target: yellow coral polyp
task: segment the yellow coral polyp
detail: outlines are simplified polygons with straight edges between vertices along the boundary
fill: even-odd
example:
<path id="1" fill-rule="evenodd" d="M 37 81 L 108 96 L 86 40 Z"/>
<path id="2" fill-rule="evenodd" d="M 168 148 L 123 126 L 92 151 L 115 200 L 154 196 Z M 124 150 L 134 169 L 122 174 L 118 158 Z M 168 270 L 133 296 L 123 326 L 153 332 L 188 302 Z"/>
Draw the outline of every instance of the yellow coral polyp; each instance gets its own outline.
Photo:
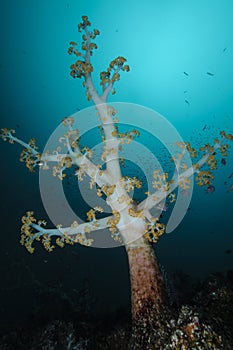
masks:
<path id="1" fill-rule="evenodd" d="M 170 187 L 170 185 L 173 181 L 174 180 L 167 181 L 168 177 L 168 173 L 162 173 L 159 168 L 153 172 L 153 178 L 155 179 L 152 183 L 152 187 L 158 190 L 169 191 Z"/>
<path id="2" fill-rule="evenodd" d="M 188 177 L 181 176 L 179 180 L 179 186 L 184 190 L 190 189 L 191 181 Z"/>
<path id="3" fill-rule="evenodd" d="M 28 224 L 29 224 L 29 225 L 33 223 L 34 222 L 36 222 L 36 220 L 33 215 L 34 215 L 34 212 L 33 211 L 29 211 L 25 213 L 27 214 L 23 216 L 21 220 L 23 222 L 21 223 Z"/>
<path id="4" fill-rule="evenodd" d="M 128 212 L 131 217 L 136 217 L 145 219 L 144 218 L 144 213 L 143 209 L 138 211 L 137 210 L 136 208 L 132 207 L 133 208 L 129 208 Z"/>
<path id="5" fill-rule="evenodd" d="M 112 79 L 113 82 L 120 80 L 120 74 L 118 73 L 114 73 Z"/>
<path id="6" fill-rule="evenodd" d="M 24 148 L 20 154 L 20 159 L 19 157 L 20 162 L 25 162 L 26 166 L 30 172 L 33 172 L 34 171 L 35 159 L 34 161 L 31 157 L 31 152 L 27 150 L 29 149 Z"/>
<path id="7" fill-rule="evenodd" d="M 214 170 L 217 169 L 217 161 L 214 159 L 212 160 L 207 161 L 208 166 L 209 164 L 210 170 Z"/>
<path id="8" fill-rule="evenodd" d="M 58 237 L 56 240 L 56 244 L 60 247 L 63 248 L 65 245 L 63 236 L 62 238 Z"/>
<path id="9" fill-rule="evenodd" d="M 123 184 L 125 188 L 128 193 L 132 190 L 134 190 L 135 187 L 139 189 L 140 188 L 142 187 L 142 182 L 138 179 L 136 177 L 132 177 L 132 178 L 127 176 L 120 178 L 120 182 L 123 183 Z"/>
<path id="10" fill-rule="evenodd" d="M 11 139 L 10 135 L 11 136 L 13 136 L 11 135 L 16 133 L 17 132 L 13 129 L 1 128 L 1 132 L 0 137 L 4 140 L 2 141 L 7 141 L 12 144 L 15 142 Z"/>
<path id="11" fill-rule="evenodd" d="M 115 183 L 114 185 L 110 186 L 104 185 L 101 187 L 101 191 L 105 193 L 107 197 L 112 195 L 116 187 Z"/>
<path id="12" fill-rule="evenodd" d="M 81 60 L 77 60 L 75 64 L 73 64 L 70 66 L 71 70 L 71 73 L 70 73 L 73 78 L 80 78 L 87 75 L 92 72 L 93 72 L 93 67 L 91 63 L 88 63 Z"/>
<path id="13" fill-rule="evenodd" d="M 104 85 L 108 83 L 110 83 L 110 72 L 106 71 L 104 71 L 100 73 L 100 81 L 101 79 L 100 85 Z"/>
<path id="14" fill-rule="evenodd" d="M 173 192 L 169 194 L 168 197 L 170 199 L 170 203 L 171 203 L 175 202 L 177 197 L 176 193 Z"/>
<path id="15" fill-rule="evenodd" d="M 158 190 L 162 188 L 162 184 L 161 181 L 153 181 L 152 183 L 152 187 L 157 190 Z"/>
<path id="16" fill-rule="evenodd" d="M 122 69 L 127 72 L 131 70 L 130 69 L 129 65 L 125 65 L 125 67 L 124 65 Z"/>
<path id="17" fill-rule="evenodd" d="M 109 229 L 112 234 L 116 232 L 117 232 L 116 224 L 117 225 L 119 223 L 120 219 L 120 213 L 118 211 L 114 210 L 113 209 L 112 215 L 113 213 L 114 217 L 109 219 L 107 222 L 107 224 L 109 227 Z"/>
<path id="18" fill-rule="evenodd" d="M 77 171 L 75 173 L 76 177 L 77 176 L 79 181 L 82 181 L 83 180 L 83 176 L 86 176 L 87 166 L 86 164 L 81 164 Z"/>
<path id="19" fill-rule="evenodd" d="M 179 142 L 181 141 L 177 142 L 173 145 L 180 147 L 178 148 L 184 149 L 186 147 L 186 143 L 184 142 Z"/>
<path id="20" fill-rule="evenodd" d="M 140 132 L 136 129 L 131 130 L 124 133 L 119 132 L 118 130 L 118 126 L 116 124 L 115 129 L 112 133 L 112 136 L 120 138 L 120 144 L 125 144 L 123 143 L 130 144 L 133 140 L 134 142 L 135 138 L 140 136 Z M 118 120 L 117 121 L 118 123 Z"/>
<path id="21" fill-rule="evenodd" d="M 190 146 L 190 143 L 186 143 L 186 147 L 191 157 L 194 158 L 197 156 L 197 151 L 193 148 Z"/>
<path id="22" fill-rule="evenodd" d="M 125 195 L 121 195 L 117 200 L 119 204 L 126 203 L 128 205 L 132 203 L 133 201 L 133 199 Z"/>
<path id="23" fill-rule="evenodd" d="M 97 195 L 98 197 L 102 197 L 103 194 L 100 188 L 98 188 L 97 191 Z"/>
<path id="24" fill-rule="evenodd" d="M 88 16 L 82 16 L 82 18 L 83 22 L 78 24 L 78 31 L 81 32 L 81 29 L 85 29 L 86 27 L 91 25 L 91 23 L 88 18 Z"/>
<path id="25" fill-rule="evenodd" d="M 95 211 L 92 209 L 90 209 L 87 213 L 87 220 L 90 221 L 95 220 L 96 219 L 95 215 Z"/>
<path id="26" fill-rule="evenodd" d="M 70 168 L 72 165 L 72 158 L 68 156 L 67 157 L 63 157 L 59 163 L 57 164 L 61 167 L 63 167 Z"/>
<path id="27" fill-rule="evenodd" d="M 72 126 L 74 122 L 74 118 L 72 117 L 64 117 L 62 120 L 62 124 L 65 126 Z"/>
<path id="28" fill-rule="evenodd" d="M 67 175 L 62 173 L 62 172 L 64 169 L 58 166 L 54 166 L 53 169 L 52 175 L 55 177 L 59 177 L 57 178 L 62 181 L 66 176 Z"/>
<path id="29" fill-rule="evenodd" d="M 104 211 L 103 208 L 99 207 L 101 206 L 98 206 L 94 207 L 95 208 L 89 210 L 86 214 L 87 214 L 87 220 L 91 222 L 92 220 L 92 222 L 96 220 L 96 214 L 97 212 L 102 213 Z"/>
<path id="30" fill-rule="evenodd" d="M 226 145 L 221 145 L 220 150 L 220 154 L 221 152 L 222 157 L 226 157 L 227 156 L 227 152 L 228 144 L 224 144 Z"/>
<path id="31" fill-rule="evenodd" d="M 197 175 L 195 179 L 197 184 L 197 185 L 202 186 L 207 185 L 207 186 L 211 185 L 213 180 L 214 180 L 214 175 L 213 177 L 212 172 L 206 171 L 200 171 Z"/>
<path id="32" fill-rule="evenodd" d="M 55 246 L 51 244 L 51 238 L 46 234 L 44 234 L 42 238 L 42 243 L 44 247 L 48 252 L 52 252 L 54 250 Z"/>
<path id="33" fill-rule="evenodd" d="M 165 232 L 165 224 L 159 222 L 158 218 L 153 218 L 153 220 L 148 223 L 144 233 L 144 237 L 150 242 L 152 243 L 156 243 L 159 239 L 161 235 Z"/>
<path id="34" fill-rule="evenodd" d="M 28 145 L 34 149 L 35 149 L 35 150 L 39 148 L 36 146 L 36 140 L 37 139 L 33 138 L 29 140 Z"/>
<path id="35" fill-rule="evenodd" d="M 228 140 L 233 141 L 233 134 L 226 134 L 225 136 Z"/>
<path id="36" fill-rule="evenodd" d="M 103 213 L 103 211 L 104 211 L 102 207 L 98 206 L 95 206 L 94 209 L 96 212 Z"/>
<path id="37" fill-rule="evenodd" d="M 117 68 L 122 68 L 124 64 L 126 61 L 126 59 L 124 57 L 120 56 L 119 56 L 112 61 L 111 62 L 109 66 L 110 69 Z"/>
<path id="38" fill-rule="evenodd" d="M 120 77 L 119 70 L 122 70 L 128 72 L 130 69 L 128 65 L 124 65 L 124 64 L 126 61 L 127 60 L 123 57 L 120 56 L 110 62 L 109 66 L 106 71 L 100 73 L 100 85 L 102 85 L 105 89 L 105 85 L 108 84 L 112 83 L 112 86 L 116 81 L 120 80 Z M 112 89 L 112 94 L 115 94 L 115 89 Z M 111 78 L 111 72 L 113 69 L 113 74 Z"/>
<path id="39" fill-rule="evenodd" d="M 100 35 L 100 31 L 98 29 L 94 29 L 93 33 L 95 34 L 93 35 Z"/>

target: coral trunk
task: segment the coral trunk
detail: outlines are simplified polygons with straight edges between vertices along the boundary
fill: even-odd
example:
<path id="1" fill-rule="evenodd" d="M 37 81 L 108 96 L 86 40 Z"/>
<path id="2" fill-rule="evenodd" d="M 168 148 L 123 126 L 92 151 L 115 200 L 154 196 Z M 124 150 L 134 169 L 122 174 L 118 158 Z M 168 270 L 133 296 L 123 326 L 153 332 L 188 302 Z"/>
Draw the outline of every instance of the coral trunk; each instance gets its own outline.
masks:
<path id="1" fill-rule="evenodd" d="M 126 245 L 127 254 L 128 254 L 131 289 L 132 319 L 132 334 L 129 346 L 129 350 L 141 350 L 162 349 L 161 345 L 166 336 L 165 332 L 166 318 L 169 312 L 168 301 L 164 280 L 158 264 L 151 244 L 146 241 L 142 238 L 139 238 L 138 241 Z"/>
<path id="2" fill-rule="evenodd" d="M 150 311 L 145 309 L 146 305 L 158 310 L 162 307 L 167 303 L 166 293 L 164 281 L 153 250 L 152 245 L 142 239 L 141 238 L 139 246 L 135 246 L 135 241 L 133 246 L 131 248 L 130 243 L 127 247 L 127 251 L 129 263 L 131 286 L 131 292 L 132 314 L 133 321 L 137 319 L 141 313 L 147 313 Z"/>

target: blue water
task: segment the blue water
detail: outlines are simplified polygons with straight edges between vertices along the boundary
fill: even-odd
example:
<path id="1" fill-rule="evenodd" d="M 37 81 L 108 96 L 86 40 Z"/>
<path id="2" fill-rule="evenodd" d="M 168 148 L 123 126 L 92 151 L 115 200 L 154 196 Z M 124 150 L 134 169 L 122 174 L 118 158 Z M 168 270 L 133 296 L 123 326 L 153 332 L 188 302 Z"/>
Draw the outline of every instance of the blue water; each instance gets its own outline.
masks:
<path id="1" fill-rule="evenodd" d="M 110 61 L 120 55 L 126 57 L 131 69 L 129 73 L 122 74 L 121 81 L 116 83 L 116 95 L 110 96 L 110 101 L 136 103 L 155 110 L 168 119 L 177 129 L 184 139 L 200 146 L 213 140 L 221 129 L 233 133 L 233 2 L 229 0 L 182 1 L 177 0 L 149 1 L 78 1 L 12 0 L 1 5 L 1 51 L 0 66 L 1 88 L 1 126 L 16 129 L 18 137 L 27 140 L 34 136 L 42 149 L 50 135 L 63 118 L 92 105 L 87 100 L 80 80 L 74 80 L 69 74 L 69 68 L 75 58 L 66 54 L 70 41 L 82 41 L 76 27 L 83 15 L 88 15 L 93 27 L 99 29 L 101 34 L 96 41 L 99 49 L 93 54 L 94 80 L 97 87 L 99 83 L 99 72 L 106 69 Z M 29 265 L 37 279 L 45 279 L 46 283 L 59 279 L 67 288 L 87 277 L 94 286 L 101 302 L 109 307 L 124 303 L 129 300 L 126 258 L 122 250 L 103 250 L 68 248 L 64 254 L 60 251 L 50 255 L 38 248 L 34 256 L 29 256 L 19 244 L 20 217 L 28 210 L 36 210 L 42 218 L 44 214 L 40 199 L 37 174 L 30 174 L 18 160 L 20 149 L 1 142 L 1 178 L 2 254 L 2 269 L 16 260 L 24 268 L 24 262 Z M 160 261 L 166 270 L 181 269 L 195 277 L 202 277 L 213 271 L 226 271 L 233 268 L 232 192 L 226 192 L 233 183 L 228 177 L 233 171 L 233 147 L 230 148 L 226 165 L 221 164 L 215 175 L 215 193 L 206 194 L 201 188 L 195 187 L 194 193 L 189 212 L 175 232 L 164 236 L 155 248 Z M 70 267 L 72 258 L 68 250 L 80 253 L 76 268 L 66 273 L 62 270 L 65 264 Z M 10 280 L 10 284 L 14 285 L 16 271 L 11 274 Z M 124 286 L 122 298 L 117 291 L 120 286 Z M 15 302 L 16 309 L 21 307 Z"/>

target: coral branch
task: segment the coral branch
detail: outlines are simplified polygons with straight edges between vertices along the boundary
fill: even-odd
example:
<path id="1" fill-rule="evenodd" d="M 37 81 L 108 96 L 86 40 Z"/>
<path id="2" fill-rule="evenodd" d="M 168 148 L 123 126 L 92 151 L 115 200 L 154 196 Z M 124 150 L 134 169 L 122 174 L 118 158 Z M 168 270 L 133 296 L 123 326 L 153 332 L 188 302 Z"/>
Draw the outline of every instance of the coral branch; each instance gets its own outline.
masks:
<path id="1" fill-rule="evenodd" d="M 204 179 L 201 183 L 198 175 L 197 180 L 197 184 L 202 185 L 209 185 L 212 177 L 212 172 L 200 172 L 200 168 L 206 164 L 210 165 L 210 169 L 215 169 L 216 167 L 215 162 L 213 166 L 212 156 L 215 156 L 217 150 L 219 149 L 222 154 L 226 147 L 223 148 L 224 145 L 221 144 L 225 138 L 232 140 L 232 135 L 228 134 L 227 136 L 225 133 L 221 132 L 222 139 L 220 141 L 216 139 L 215 143 L 212 147 L 208 145 L 208 147 L 201 148 L 201 150 L 207 150 L 205 154 L 201 158 L 198 162 L 182 172 L 183 173 L 179 174 L 174 175 L 172 181 L 171 181 L 168 189 L 162 186 L 158 191 L 153 193 L 148 196 L 145 200 L 138 204 L 137 210 L 144 210 L 146 214 L 149 217 L 148 211 L 157 205 L 168 196 L 173 193 L 175 189 L 179 186 L 184 189 L 189 188 L 189 178 L 196 173 L 203 177 L 204 175 L 206 179 Z M 178 166 L 180 167 L 181 162 L 178 162 Z"/>
<path id="2" fill-rule="evenodd" d="M 61 247 L 64 247 L 65 244 L 72 244 L 79 243 L 83 245 L 89 246 L 93 243 L 93 239 L 87 238 L 86 234 L 109 227 L 108 221 L 111 217 L 104 218 L 99 220 L 95 219 L 87 223 L 83 223 L 79 225 L 76 221 L 72 223 L 70 227 L 62 228 L 62 226 L 58 224 L 57 228 L 51 229 L 44 228 L 47 223 L 43 220 L 39 220 L 37 223 L 33 212 L 28 211 L 22 218 L 21 237 L 20 243 L 25 246 L 30 253 L 34 253 L 34 247 L 32 247 L 33 242 L 41 240 L 46 250 L 50 252 L 55 248 L 51 241 L 51 237 L 56 237 L 56 244 Z"/>
<path id="3" fill-rule="evenodd" d="M 49 169 L 48 163 L 58 163 L 58 166 L 53 168 L 53 172 L 54 176 L 58 176 L 61 180 L 66 176 L 62 172 L 67 168 L 69 168 L 74 165 L 82 168 L 82 173 L 86 174 L 100 187 L 106 184 L 111 184 L 112 180 L 106 171 L 102 171 L 99 166 L 95 165 L 88 157 L 88 152 L 82 153 L 77 142 L 78 136 L 77 131 L 72 128 L 72 118 L 64 118 L 63 124 L 69 126 L 69 132 L 62 137 L 59 141 L 65 141 L 64 145 L 68 148 L 68 153 L 59 153 L 60 148 L 49 155 L 48 151 L 42 153 L 38 152 L 35 139 L 32 139 L 27 143 L 14 136 L 15 130 L 11 129 L 2 128 L 0 137 L 5 141 L 8 141 L 12 144 L 17 143 L 24 147 L 24 148 L 20 155 L 20 161 L 25 162 L 29 171 L 34 171 L 36 166 L 37 166 L 44 170 Z"/>
<path id="4" fill-rule="evenodd" d="M 107 170 L 110 176 L 114 178 L 114 181 L 118 181 L 121 177 L 121 174 L 118 156 L 118 148 L 119 142 L 117 138 L 114 134 L 116 130 L 113 119 L 113 111 L 105 104 L 110 91 L 114 92 L 113 88 L 114 82 L 120 79 L 119 71 L 129 71 L 129 66 L 125 65 L 126 59 L 123 57 L 119 56 L 111 62 L 106 72 L 101 72 L 100 75 L 101 83 L 103 90 L 102 96 L 100 96 L 94 86 L 91 73 L 94 71 L 90 59 L 93 53 L 93 49 L 97 49 L 97 45 L 90 40 L 94 38 L 101 33 L 96 29 L 93 31 L 89 31 L 88 28 L 91 24 L 87 16 L 82 16 L 82 21 L 78 26 L 79 33 L 83 30 L 85 34 L 83 34 L 82 50 L 86 52 L 83 56 L 76 48 L 77 44 L 75 42 L 71 42 L 71 46 L 68 51 L 69 54 L 74 54 L 84 59 L 82 60 L 79 59 L 76 63 L 71 65 L 71 76 L 75 78 L 84 78 L 83 84 L 86 89 L 88 100 L 92 99 L 95 105 L 101 121 L 101 127 L 104 133 L 104 138 L 103 142 L 105 142 L 104 151 L 105 160 L 107 165 Z"/>
<path id="5" fill-rule="evenodd" d="M 122 70 L 128 72 L 130 69 L 128 65 L 125 65 L 126 60 L 124 57 L 118 56 L 117 58 L 112 61 L 111 62 L 107 70 L 100 73 L 100 81 L 101 79 L 100 86 L 101 84 L 103 88 L 102 99 L 104 101 L 106 101 L 111 90 L 113 95 L 114 93 L 115 95 L 115 89 L 113 89 L 114 83 L 119 80 L 120 80 L 120 70 Z"/>
<path id="6" fill-rule="evenodd" d="M 3 141 L 7 141 L 11 144 L 17 143 L 24 147 L 24 148 L 20 155 L 20 161 L 25 163 L 30 172 L 33 172 L 36 165 L 40 165 L 40 161 L 41 155 L 37 150 L 38 148 L 36 145 L 36 140 L 34 139 L 30 139 L 28 143 L 26 143 L 12 135 L 15 134 L 15 130 L 11 129 L 2 128 L 0 136 L 3 140 Z"/>
<path id="7" fill-rule="evenodd" d="M 94 38 L 101 33 L 96 29 L 92 32 L 89 31 L 87 27 L 91 25 L 90 21 L 89 21 L 87 16 L 82 16 L 82 22 L 78 26 L 78 30 L 80 33 L 82 29 L 86 33 L 82 35 L 83 42 L 82 43 L 82 49 L 86 54 L 83 54 L 76 49 L 76 43 L 74 42 L 69 43 L 72 45 L 68 50 L 69 55 L 74 54 L 77 56 L 79 56 L 84 59 L 80 61 L 80 59 L 70 66 L 71 70 L 70 75 L 74 78 L 84 78 L 84 82 L 83 84 L 86 89 L 86 93 L 89 101 L 91 98 L 96 105 L 102 102 L 101 99 L 96 90 L 93 83 L 91 74 L 93 71 L 93 67 L 90 61 L 90 57 L 91 57 L 93 53 L 92 49 L 97 49 L 97 45 L 90 40 Z"/>

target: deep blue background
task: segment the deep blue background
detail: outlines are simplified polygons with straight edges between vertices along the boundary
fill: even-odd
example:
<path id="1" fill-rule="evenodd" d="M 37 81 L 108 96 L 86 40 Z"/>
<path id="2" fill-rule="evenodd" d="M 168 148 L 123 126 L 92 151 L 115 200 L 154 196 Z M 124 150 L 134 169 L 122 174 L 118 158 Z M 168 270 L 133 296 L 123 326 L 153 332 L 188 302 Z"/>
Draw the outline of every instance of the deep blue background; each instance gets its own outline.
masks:
<path id="1" fill-rule="evenodd" d="M 121 81 L 116 84 L 117 94 L 111 97 L 111 101 L 137 103 L 154 109 L 166 117 L 177 129 L 186 141 L 190 139 L 198 146 L 211 141 L 221 129 L 233 133 L 233 24 L 232 20 L 233 4 L 231 0 L 216 1 L 211 0 L 185 1 L 174 0 L 152 1 L 50 1 L 13 0 L 1 4 L 1 51 L 0 66 L 1 88 L 1 127 L 16 128 L 18 137 L 27 140 L 32 137 L 36 138 L 41 149 L 62 118 L 91 105 L 86 98 L 81 82 L 69 77 L 69 66 L 75 60 L 66 53 L 70 41 L 82 41 L 76 29 L 82 14 L 88 15 L 94 27 L 100 30 L 101 36 L 97 38 L 98 49 L 93 56 L 94 80 L 98 86 L 99 72 L 105 69 L 113 58 L 119 55 L 126 57 L 131 68 L 130 72 L 122 75 Z M 98 299 L 98 308 L 114 308 L 129 303 L 130 296 L 126 255 L 124 249 L 104 250 L 79 247 L 66 247 L 63 253 L 59 248 L 53 254 L 49 254 L 37 246 L 36 252 L 31 257 L 19 243 L 20 217 L 28 210 L 34 210 L 39 218 L 45 216 L 40 199 L 37 174 L 29 174 L 25 166 L 18 161 L 20 147 L 1 142 L 1 246 L 0 261 L 2 292 L 1 312 L 3 316 L 2 327 L 7 326 L 33 312 L 36 303 L 31 287 L 38 280 L 40 285 L 54 286 L 60 283 L 66 291 L 79 287 L 85 278 L 89 280 Z M 231 146 L 226 166 L 221 165 L 216 173 L 215 194 L 205 194 L 202 189 L 196 187 L 190 210 L 176 232 L 163 237 L 155 248 L 160 262 L 168 272 L 180 268 L 195 277 L 202 277 L 212 271 L 226 271 L 233 268 L 233 255 L 225 250 L 233 250 L 232 209 L 232 194 L 226 191 L 233 183 L 227 178 L 233 171 L 233 149 Z M 207 72 L 215 74 L 210 76 Z"/>

